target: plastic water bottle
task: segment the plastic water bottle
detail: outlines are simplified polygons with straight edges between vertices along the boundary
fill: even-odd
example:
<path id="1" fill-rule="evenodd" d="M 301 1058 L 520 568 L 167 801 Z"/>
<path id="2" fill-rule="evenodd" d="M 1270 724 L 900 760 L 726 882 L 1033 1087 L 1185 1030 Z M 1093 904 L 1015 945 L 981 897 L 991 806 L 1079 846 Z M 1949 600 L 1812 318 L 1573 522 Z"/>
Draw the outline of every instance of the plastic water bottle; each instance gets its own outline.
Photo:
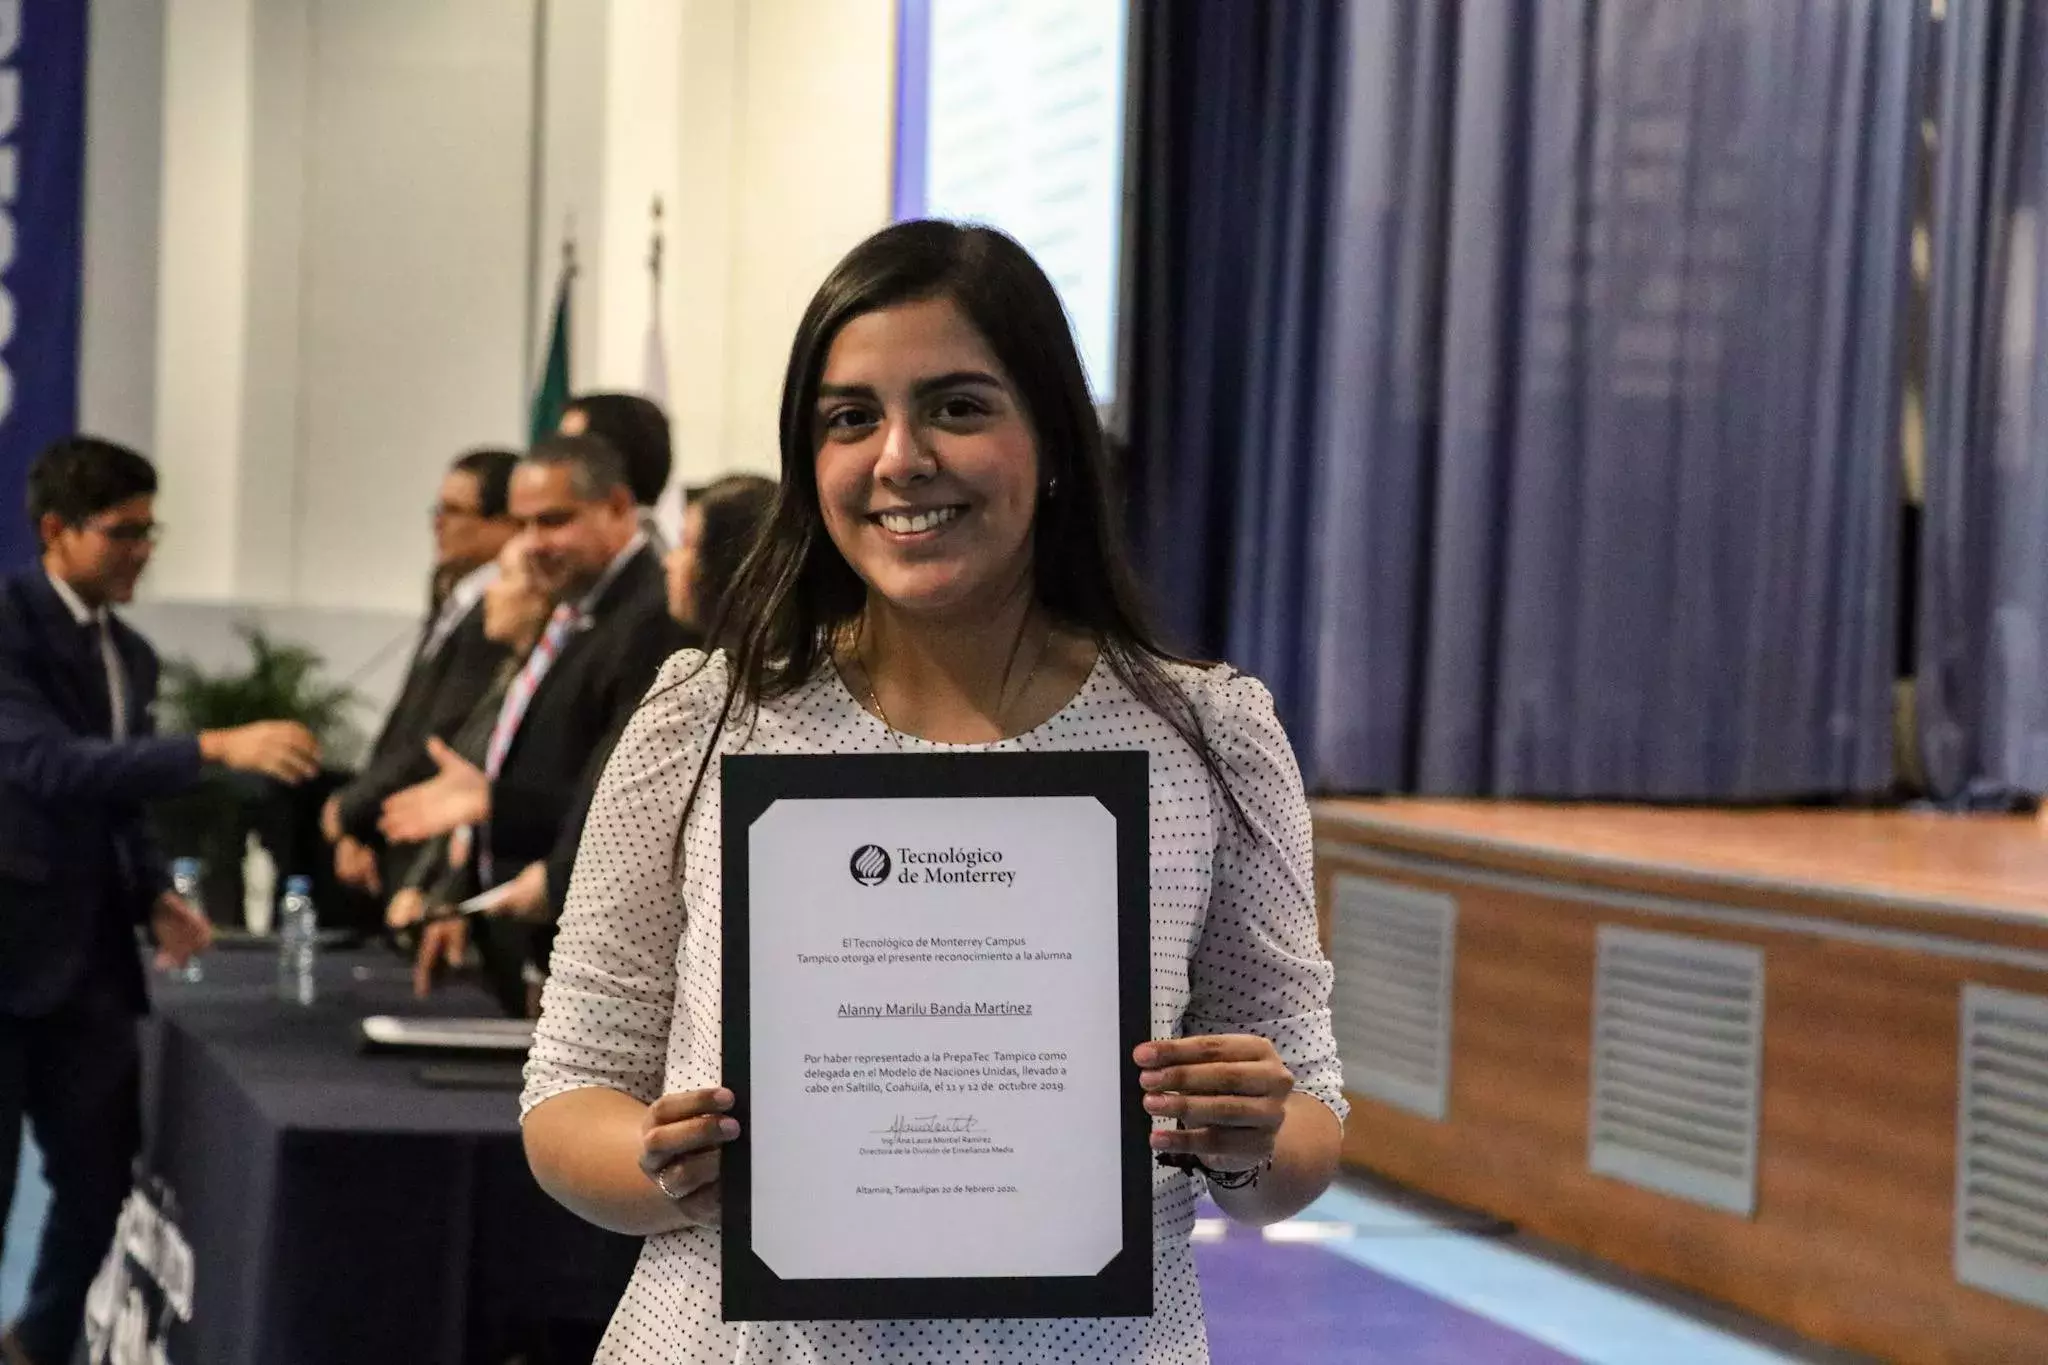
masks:
<path id="1" fill-rule="evenodd" d="M 276 903 L 276 863 L 253 830 L 246 834 L 242 869 L 244 888 L 244 925 L 251 934 L 263 937 L 271 931 Z"/>
<path id="2" fill-rule="evenodd" d="M 316 1000 L 317 935 L 318 931 L 317 915 L 311 892 L 311 878 L 304 876 L 293 876 L 287 879 L 279 929 L 279 992 L 284 999 L 302 1006 L 311 1006 Z"/>
<path id="3" fill-rule="evenodd" d="M 203 915 L 205 911 L 202 888 L 202 865 L 199 859 L 190 857 L 179 857 L 171 863 L 172 890 L 195 910 Z M 179 979 L 189 983 L 198 983 L 204 978 L 200 957 L 196 954 L 189 958 L 184 967 L 175 973 Z"/>

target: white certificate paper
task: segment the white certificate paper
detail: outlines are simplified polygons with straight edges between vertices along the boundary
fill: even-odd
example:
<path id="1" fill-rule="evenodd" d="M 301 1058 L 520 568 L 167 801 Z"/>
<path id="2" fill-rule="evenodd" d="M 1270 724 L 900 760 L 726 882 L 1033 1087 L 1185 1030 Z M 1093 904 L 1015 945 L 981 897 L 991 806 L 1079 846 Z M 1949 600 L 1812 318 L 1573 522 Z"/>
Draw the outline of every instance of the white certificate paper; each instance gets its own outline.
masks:
<path id="1" fill-rule="evenodd" d="M 868 770 L 891 775 L 873 795 L 787 795 L 772 799 L 744 831 L 744 1194 L 727 1185 L 727 1236 L 733 1235 L 734 1197 L 745 1197 L 744 1248 L 763 1279 L 786 1286 L 860 1285 L 874 1316 L 1028 1315 L 1037 1295 L 1004 1296 L 1001 1285 L 1088 1285 L 1129 1260 L 1130 1117 L 1137 1084 L 1127 1039 L 1130 927 L 1122 903 L 1130 832 L 1096 794 L 889 795 L 918 787 L 918 757 Z M 1135 1164 L 1150 1182 L 1141 1111 Z M 1002 775 L 986 755 L 960 772 Z M 1144 1278 L 1150 1280 L 1148 1194 Z M 1086 1294 L 1060 1311 L 1088 1311 Z"/>

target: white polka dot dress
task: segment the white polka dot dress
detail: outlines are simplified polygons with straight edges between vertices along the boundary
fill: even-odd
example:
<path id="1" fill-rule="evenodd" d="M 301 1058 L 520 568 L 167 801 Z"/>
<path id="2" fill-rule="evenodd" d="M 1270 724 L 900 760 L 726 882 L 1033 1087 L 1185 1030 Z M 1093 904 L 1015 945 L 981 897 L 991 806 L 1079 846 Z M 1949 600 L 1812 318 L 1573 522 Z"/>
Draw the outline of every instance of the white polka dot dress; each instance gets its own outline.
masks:
<path id="1" fill-rule="evenodd" d="M 1151 751 L 1151 952 L 1154 1037 L 1246 1032 L 1271 1038 L 1304 1091 L 1345 1115 L 1328 1005 L 1332 972 L 1318 945 L 1313 901 L 1311 821 L 1295 760 L 1263 684 L 1228 670 L 1172 666 L 1170 674 L 1192 701 L 1250 823 L 1249 833 L 1216 797 L 1198 757 L 1101 662 L 1060 713 L 1026 735 L 988 746 L 946 746 L 895 735 L 859 705 L 830 666 L 797 692 L 761 708 L 751 724 L 728 724 L 719 741 L 720 753 L 847 753 L 951 749 Z M 714 760 L 690 817 L 680 880 L 673 859 L 678 822 L 728 682 L 724 658 L 687 651 L 672 658 L 613 753 L 591 809 L 560 928 L 526 1076 L 523 1110 L 578 1087 L 610 1087 L 649 1103 L 663 1093 L 716 1086 L 720 1067 L 720 785 Z M 605 1365 L 868 1365 L 1017 1365 L 1065 1362 L 1196 1365 L 1209 1359 L 1200 1296 L 1188 1242 L 1200 1183 L 1189 1174 L 1155 1166 L 1155 1313 L 1150 1319 L 727 1323 L 719 1317 L 719 1232 L 694 1228 L 649 1239 L 597 1357 Z"/>

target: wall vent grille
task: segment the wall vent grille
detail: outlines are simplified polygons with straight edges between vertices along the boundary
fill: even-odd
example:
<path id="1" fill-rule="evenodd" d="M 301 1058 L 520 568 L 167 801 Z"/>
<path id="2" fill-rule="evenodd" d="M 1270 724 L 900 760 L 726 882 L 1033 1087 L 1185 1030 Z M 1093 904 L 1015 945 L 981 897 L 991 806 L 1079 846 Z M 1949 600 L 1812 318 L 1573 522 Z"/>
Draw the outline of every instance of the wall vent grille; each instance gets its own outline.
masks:
<path id="1" fill-rule="evenodd" d="M 1456 901 L 1452 897 L 1348 873 L 1335 876 L 1332 955 L 1336 976 L 1333 1000 L 1334 1025 L 1348 1090 L 1440 1122 L 1447 1114 L 1450 1076 L 1452 987 L 1455 951 Z"/>
<path id="2" fill-rule="evenodd" d="M 1754 1214 L 1764 998 L 1763 950 L 1681 935 L 1602 926 L 1598 934 L 1593 1040 L 1593 1082 L 1589 1128 L 1591 1170 L 1655 1191 L 1746 1216 Z"/>
<path id="3" fill-rule="evenodd" d="M 1956 1213 L 1956 1272 L 1959 1282 L 2048 1311 L 2048 999 L 1968 984 L 1962 994 Z"/>

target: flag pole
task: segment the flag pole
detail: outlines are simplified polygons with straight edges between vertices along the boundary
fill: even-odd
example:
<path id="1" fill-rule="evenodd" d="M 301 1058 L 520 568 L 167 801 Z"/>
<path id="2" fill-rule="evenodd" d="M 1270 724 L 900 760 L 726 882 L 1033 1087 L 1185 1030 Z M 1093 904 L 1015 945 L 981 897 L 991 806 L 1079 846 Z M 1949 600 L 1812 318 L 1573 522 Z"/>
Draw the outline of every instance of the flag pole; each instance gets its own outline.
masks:
<path id="1" fill-rule="evenodd" d="M 573 283 L 578 271 L 573 213 L 567 217 L 562 244 L 562 263 L 554 298 L 553 311 L 544 361 L 536 382 L 529 415 L 529 442 L 536 443 L 554 431 L 571 394 L 571 322 Z"/>
<path id="2" fill-rule="evenodd" d="M 663 200 L 657 193 L 651 200 L 650 241 L 647 262 L 649 274 L 649 309 L 643 363 L 642 389 L 647 396 L 666 410 L 668 406 L 668 363 L 662 325 L 662 294 L 665 245 Z"/>
<path id="3" fill-rule="evenodd" d="M 658 301 L 662 279 L 664 245 L 663 228 L 663 205 L 661 197 L 657 194 L 652 198 L 651 213 L 651 237 L 649 257 L 649 267 L 653 288 Z"/>

